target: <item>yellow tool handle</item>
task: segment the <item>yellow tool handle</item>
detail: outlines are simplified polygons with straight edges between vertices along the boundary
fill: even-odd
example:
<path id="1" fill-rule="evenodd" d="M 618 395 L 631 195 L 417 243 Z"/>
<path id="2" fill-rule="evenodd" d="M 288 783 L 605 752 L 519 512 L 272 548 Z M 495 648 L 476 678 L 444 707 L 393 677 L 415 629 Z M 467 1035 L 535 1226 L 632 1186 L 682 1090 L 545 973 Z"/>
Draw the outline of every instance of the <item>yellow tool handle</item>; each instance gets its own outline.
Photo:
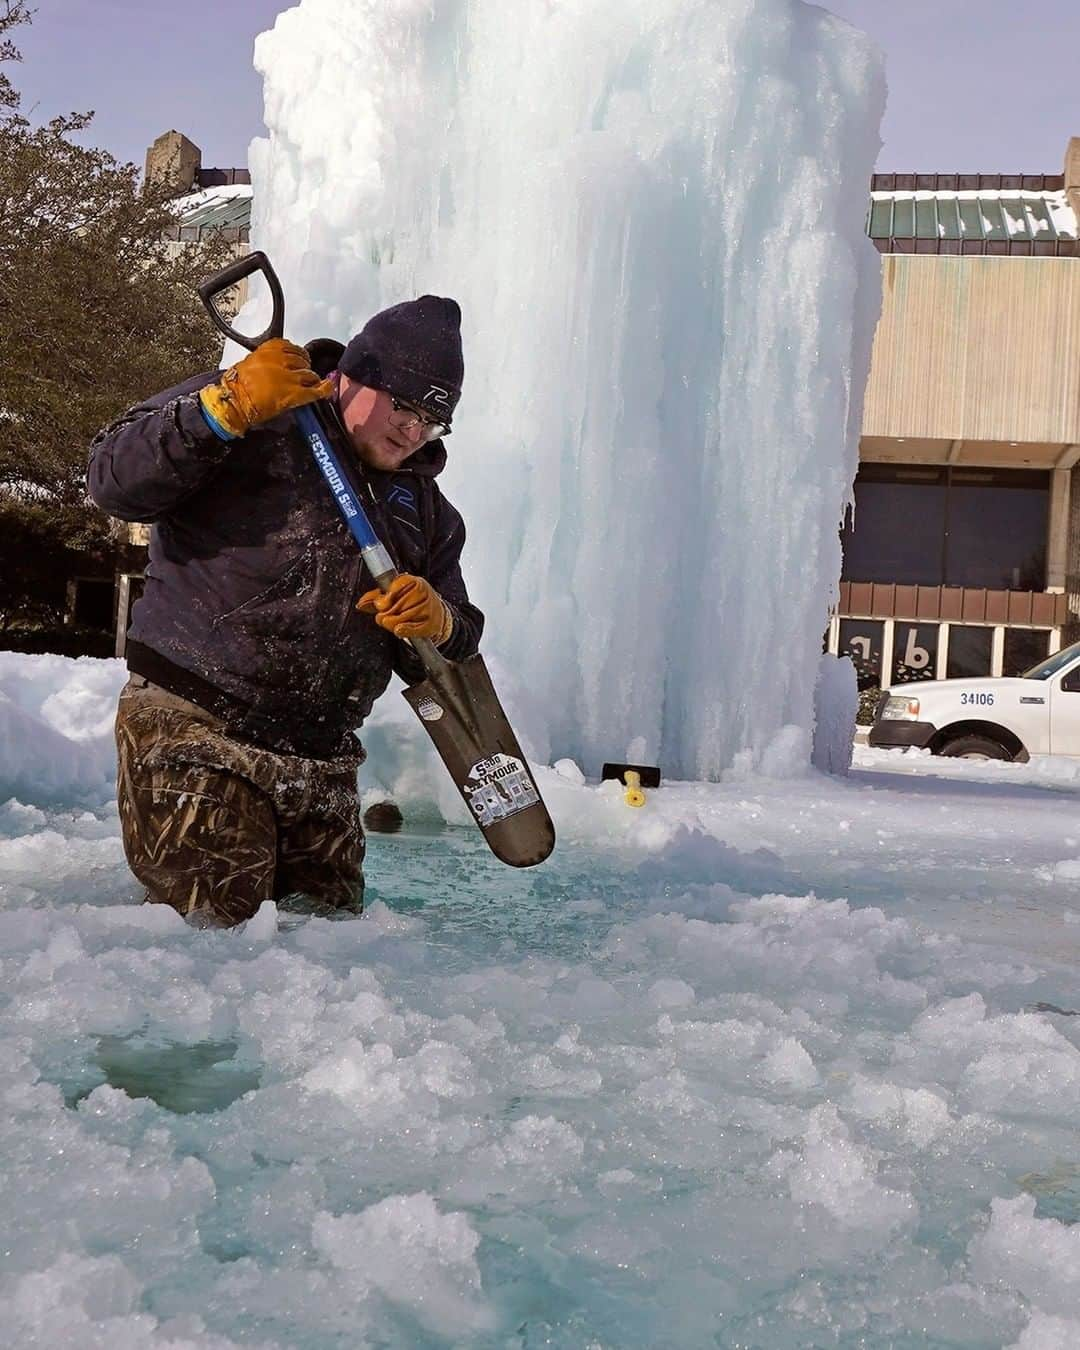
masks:
<path id="1" fill-rule="evenodd" d="M 636 808 L 644 807 L 646 800 L 645 795 L 640 786 L 640 773 L 628 769 L 624 776 L 624 781 L 627 790 L 624 795 L 624 800 L 628 806 Z"/>

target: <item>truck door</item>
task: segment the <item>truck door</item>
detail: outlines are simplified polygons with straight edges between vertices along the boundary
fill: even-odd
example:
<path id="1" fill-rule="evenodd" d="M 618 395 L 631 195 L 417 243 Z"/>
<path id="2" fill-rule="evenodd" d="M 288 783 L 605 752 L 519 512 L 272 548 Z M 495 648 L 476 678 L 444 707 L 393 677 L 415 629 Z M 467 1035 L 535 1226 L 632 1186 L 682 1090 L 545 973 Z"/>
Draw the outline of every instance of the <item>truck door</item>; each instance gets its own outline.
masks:
<path id="1" fill-rule="evenodd" d="M 1062 674 L 1048 681 L 1050 697 L 1050 750 L 1052 754 L 1080 755 L 1080 662 Z"/>

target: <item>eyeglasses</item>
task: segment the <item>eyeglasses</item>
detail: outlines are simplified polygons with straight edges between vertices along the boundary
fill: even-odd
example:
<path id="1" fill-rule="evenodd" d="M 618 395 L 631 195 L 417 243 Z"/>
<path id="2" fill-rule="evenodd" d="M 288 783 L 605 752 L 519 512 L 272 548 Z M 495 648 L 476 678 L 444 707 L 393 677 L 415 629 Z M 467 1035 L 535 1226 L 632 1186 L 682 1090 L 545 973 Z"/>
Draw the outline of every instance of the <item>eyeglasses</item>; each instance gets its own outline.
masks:
<path id="1" fill-rule="evenodd" d="M 449 435 L 451 430 L 449 425 L 423 415 L 394 396 L 390 395 L 394 414 L 396 415 L 395 425 L 401 430 L 412 431 L 418 426 L 423 429 L 422 442 L 430 442 Z"/>

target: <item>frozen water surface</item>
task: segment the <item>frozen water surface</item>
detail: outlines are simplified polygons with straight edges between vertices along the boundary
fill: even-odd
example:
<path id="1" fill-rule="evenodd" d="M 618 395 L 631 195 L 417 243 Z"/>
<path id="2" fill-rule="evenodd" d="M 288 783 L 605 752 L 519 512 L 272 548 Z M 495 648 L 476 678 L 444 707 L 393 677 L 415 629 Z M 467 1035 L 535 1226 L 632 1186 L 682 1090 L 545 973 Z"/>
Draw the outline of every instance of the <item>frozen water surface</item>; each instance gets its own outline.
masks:
<path id="1" fill-rule="evenodd" d="M 808 772 L 821 629 L 840 564 L 837 524 L 851 480 L 879 269 L 861 227 L 883 96 L 879 61 L 862 37 L 818 8 L 788 0 L 562 0 L 509 8 L 500 0 L 301 0 L 258 45 L 269 136 L 252 147 L 256 244 L 269 248 L 290 295 L 290 336 L 347 335 L 376 308 L 428 289 L 462 299 L 469 375 L 445 483 L 472 526 L 466 578 L 491 620 L 487 656 L 533 759 L 648 760 L 705 783 L 669 783 L 637 814 L 571 764 L 537 769 L 562 842 L 539 871 L 509 873 L 485 853 L 407 711 L 390 695 L 366 732 L 365 791 L 399 800 L 410 831 L 371 842 L 369 912 L 346 922 L 264 908 L 241 932 L 194 932 L 169 910 L 138 905 L 118 841 L 108 726 L 121 672 L 116 663 L 0 656 L 0 1284 L 4 1343 L 19 1347 L 335 1350 L 362 1346 L 848 1348 L 997 1347 L 1050 1350 L 1080 1344 L 1080 989 L 1080 838 L 1077 779 L 1046 763 L 986 773 L 861 754 L 848 780 Z M 818 700 L 834 729 L 842 720 L 829 690 Z"/>
<path id="2" fill-rule="evenodd" d="M 492 860 L 474 831 L 443 825 L 423 797 L 403 800 L 409 829 L 370 841 L 368 914 L 340 921 L 267 907 L 240 932 L 193 932 L 168 910 L 139 905 L 122 859 L 109 791 L 89 792 L 108 751 L 97 724 L 85 727 L 86 759 L 43 769 L 36 790 L 0 806 L 0 1045 L 4 1340 L 14 1346 L 337 1347 L 403 1345 L 662 1347 L 1072 1347 L 1080 1334 L 1080 987 L 1080 772 L 1067 762 L 977 766 L 858 750 L 852 776 L 667 785 L 631 813 L 614 785 L 583 784 L 570 766 L 541 771 L 563 844 L 543 868 L 516 874 Z M 17 657 L 29 679 L 19 718 L 68 716 L 84 680 L 94 698 L 120 674 L 114 666 Z M 410 778 L 407 755 L 389 776 Z"/>

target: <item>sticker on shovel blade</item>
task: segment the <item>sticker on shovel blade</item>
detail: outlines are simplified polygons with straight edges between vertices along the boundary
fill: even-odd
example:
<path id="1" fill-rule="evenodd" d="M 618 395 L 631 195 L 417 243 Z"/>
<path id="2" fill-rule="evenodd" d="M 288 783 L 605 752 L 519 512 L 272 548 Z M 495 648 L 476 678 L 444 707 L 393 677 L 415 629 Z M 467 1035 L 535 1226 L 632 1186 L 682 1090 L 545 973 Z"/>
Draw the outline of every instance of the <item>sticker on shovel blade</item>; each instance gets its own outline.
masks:
<path id="1" fill-rule="evenodd" d="M 463 790 L 480 826 L 486 827 L 538 803 L 540 798 L 522 761 L 502 753 L 498 753 L 473 765 L 467 777 L 474 782 L 463 784 Z"/>
<path id="2" fill-rule="evenodd" d="M 426 723 L 440 720 L 444 714 L 444 709 L 429 697 L 423 697 L 415 707 L 419 715 Z"/>

